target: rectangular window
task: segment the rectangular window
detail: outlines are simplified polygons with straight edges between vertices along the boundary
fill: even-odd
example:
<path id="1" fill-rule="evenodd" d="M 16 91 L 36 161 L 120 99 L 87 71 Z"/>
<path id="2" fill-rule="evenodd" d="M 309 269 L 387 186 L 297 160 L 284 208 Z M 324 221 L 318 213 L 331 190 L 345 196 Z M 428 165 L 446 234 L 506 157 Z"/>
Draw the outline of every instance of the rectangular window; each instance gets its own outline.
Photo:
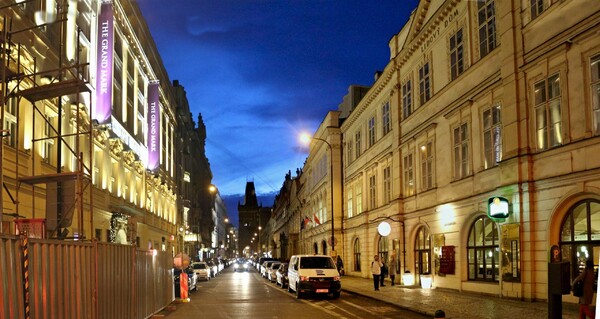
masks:
<path id="1" fill-rule="evenodd" d="M 390 108 L 389 101 L 382 106 L 382 119 L 383 131 L 383 135 L 385 135 L 391 131 L 390 111 Z"/>
<path id="2" fill-rule="evenodd" d="M 46 114 L 44 124 L 44 135 L 43 146 L 43 151 L 42 158 L 44 162 L 53 165 L 54 163 L 54 136 L 56 136 L 53 129 L 54 123 L 56 116 L 53 114 Z"/>
<path id="3" fill-rule="evenodd" d="M 428 140 L 426 143 L 420 146 L 421 156 L 420 155 L 421 163 L 421 190 L 427 190 L 433 188 L 434 165 L 433 142 Z"/>
<path id="4" fill-rule="evenodd" d="M 406 197 L 414 195 L 415 187 L 413 161 L 413 154 L 407 154 L 403 159 L 403 173 L 404 177 L 403 181 L 404 187 L 404 196 Z"/>
<path id="5" fill-rule="evenodd" d="M 17 108 L 18 98 L 15 96 L 11 96 L 6 99 L 5 107 L 3 129 L 6 131 L 0 134 L 5 137 L 2 138 L 5 144 L 12 147 L 16 147 L 17 129 Z"/>
<path id="6" fill-rule="evenodd" d="M 347 155 L 348 159 L 347 162 L 348 164 L 352 162 L 353 160 L 353 143 L 352 139 L 350 139 L 347 144 Z"/>
<path id="7" fill-rule="evenodd" d="M 388 204 L 391 200 L 391 168 L 392 167 L 388 166 L 383 169 L 383 192 L 384 202 Z"/>
<path id="8" fill-rule="evenodd" d="M 479 37 L 480 57 L 484 57 L 496 47 L 496 37 L 495 14 L 495 5 L 494 0 L 483 0 L 478 2 L 478 15 Z"/>
<path id="9" fill-rule="evenodd" d="M 419 70 L 419 89 L 420 105 L 424 105 L 431 97 L 431 90 L 430 73 L 429 62 L 426 62 Z"/>
<path id="10" fill-rule="evenodd" d="M 530 0 L 531 10 L 531 18 L 532 20 L 538 17 L 544 10 L 544 0 Z"/>
<path id="11" fill-rule="evenodd" d="M 562 144 L 562 128 L 560 78 L 560 74 L 554 74 L 548 78 L 539 82 L 535 83 L 534 89 L 534 93 L 536 124 L 536 136 L 538 149 L 543 150 L 551 148 Z"/>
<path id="12" fill-rule="evenodd" d="M 368 122 L 368 127 L 369 143 L 369 147 L 370 147 L 374 145 L 376 140 L 376 132 L 375 117 L 371 117 Z"/>
<path id="13" fill-rule="evenodd" d="M 362 213 L 362 180 L 359 180 L 356 185 L 355 188 L 355 195 L 356 211 L 356 215 Z"/>
<path id="14" fill-rule="evenodd" d="M 501 113 L 501 109 L 500 105 L 495 105 L 490 108 L 483 111 L 483 133 L 484 155 L 484 168 L 487 169 L 496 166 L 502 159 L 502 136 Z"/>
<path id="15" fill-rule="evenodd" d="M 450 64 L 451 72 L 451 80 L 456 79 L 459 75 L 463 73 L 464 69 L 464 61 L 463 38 L 463 33 L 461 27 L 455 34 L 450 37 L 450 56 L 451 66 Z"/>
<path id="16" fill-rule="evenodd" d="M 469 172 L 468 159 L 468 152 L 469 154 L 468 146 L 469 140 L 468 127 L 467 123 L 463 123 L 457 127 L 453 129 L 454 156 L 454 178 L 457 179 L 463 178 L 467 176 Z"/>
<path id="17" fill-rule="evenodd" d="M 362 150 L 361 149 L 361 132 L 360 130 L 355 133 L 355 155 L 356 153 L 355 158 L 358 158 L 361 154 Z"/>
<path id="18" fill-rule="evenodd" d="M 594 134 L 600 134 L 600 54 L 591 59 L 590 68 L 591 66 L 591 90 L 592 98 L 591 96 L 592 106 L 592 112 Z"/>
<path id="19" fill-rule="evenodd" d="M 402 85 L 402 102 L 403 118 L 405 119 L 409 117 L 412 113 L 412 90 L 411 81 L 409 80 Z"/>
<path id="20" fill-rule="evenodd" d="M 377 197 L 376 190 L 376 177 L 377 176 L 373 175 L 369 177 L 369 209 L 375 209 L 377 206 L 377 200 L 376 195 Z"/>
<path id="21" fill-rule="evenodd" d="M 353 192 L 352 187 L 349 187 L 347 193 L 347 210 L 348 218 L 353 217 Z"/>

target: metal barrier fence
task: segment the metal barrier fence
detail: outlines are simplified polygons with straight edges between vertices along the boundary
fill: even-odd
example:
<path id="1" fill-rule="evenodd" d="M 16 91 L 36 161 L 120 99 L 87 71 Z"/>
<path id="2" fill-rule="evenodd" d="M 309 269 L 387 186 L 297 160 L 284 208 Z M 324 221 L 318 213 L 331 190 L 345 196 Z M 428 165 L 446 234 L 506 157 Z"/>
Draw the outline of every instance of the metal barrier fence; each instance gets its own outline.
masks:
<path id="1" fill-rule="evenodd" d="M 27 318 L 87 318 L 91 319 L 118 318 L 148 318 L 168 305 L 173 299 L 172 257 L 163 251 L 156 254 L 129 246 L 95 242 L 69 242 L 54 240 L 29 238 L 24 246 L 23 238 L 3 234 L 0 238 L 0 319 Z"/>

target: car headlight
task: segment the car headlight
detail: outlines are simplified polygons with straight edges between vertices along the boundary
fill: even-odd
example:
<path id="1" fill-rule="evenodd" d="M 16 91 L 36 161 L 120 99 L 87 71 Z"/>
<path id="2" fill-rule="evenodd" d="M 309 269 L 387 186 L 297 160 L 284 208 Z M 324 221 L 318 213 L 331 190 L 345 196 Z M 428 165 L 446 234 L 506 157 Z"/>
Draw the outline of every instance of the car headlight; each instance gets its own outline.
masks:
<path id="1" fill-rule="evenodd" d="M 234 268 L 238 268 L 239 266 L 239 264 L 234 264 Z"/>
<path id="2" fill-rule="evenodd" d="M 242 266 L 246 269 L 249 267 L 247 266 L 249 265 L 245 264 Z"/>

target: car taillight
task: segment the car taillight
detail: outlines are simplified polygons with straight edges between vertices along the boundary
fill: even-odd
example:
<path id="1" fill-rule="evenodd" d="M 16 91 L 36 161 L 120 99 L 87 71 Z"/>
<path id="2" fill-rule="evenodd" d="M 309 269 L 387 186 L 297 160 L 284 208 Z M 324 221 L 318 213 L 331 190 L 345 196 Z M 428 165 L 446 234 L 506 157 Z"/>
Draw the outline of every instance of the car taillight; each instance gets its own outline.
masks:
<path id="1" fill-rule="evenodd" d="M 341 279 L 341 277 L 339 276 L 334 276 L 333 279 L 333 281 L 340 281 Z"/>
<path id="2" fill-rule="evenodd" d="M 309 281 L 310 278 L 307 276 L 300 276 L 300 281 Z"/>

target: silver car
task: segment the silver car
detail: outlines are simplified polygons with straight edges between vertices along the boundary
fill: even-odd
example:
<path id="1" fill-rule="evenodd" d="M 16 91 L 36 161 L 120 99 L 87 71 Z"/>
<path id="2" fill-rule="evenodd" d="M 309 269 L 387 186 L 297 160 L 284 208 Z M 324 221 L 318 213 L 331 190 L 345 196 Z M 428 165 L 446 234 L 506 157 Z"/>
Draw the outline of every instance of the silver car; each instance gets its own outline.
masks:
<path id="1" fill-rule="evenodd" d="M 275 282 L 276 280 L 276 273 L 281 263 L 279 262 L 273 262 L 268 269 L 266 277 L 268 278 L 270 282 Z"/>
<path id="2" fill-rule="evenodd" d="M 198 280 L 202 279 L 207 281 L 211 278 L 209 266 L 204 262 L 193 262 L 191 266 L 194 271 L 198 277 Z"/>

